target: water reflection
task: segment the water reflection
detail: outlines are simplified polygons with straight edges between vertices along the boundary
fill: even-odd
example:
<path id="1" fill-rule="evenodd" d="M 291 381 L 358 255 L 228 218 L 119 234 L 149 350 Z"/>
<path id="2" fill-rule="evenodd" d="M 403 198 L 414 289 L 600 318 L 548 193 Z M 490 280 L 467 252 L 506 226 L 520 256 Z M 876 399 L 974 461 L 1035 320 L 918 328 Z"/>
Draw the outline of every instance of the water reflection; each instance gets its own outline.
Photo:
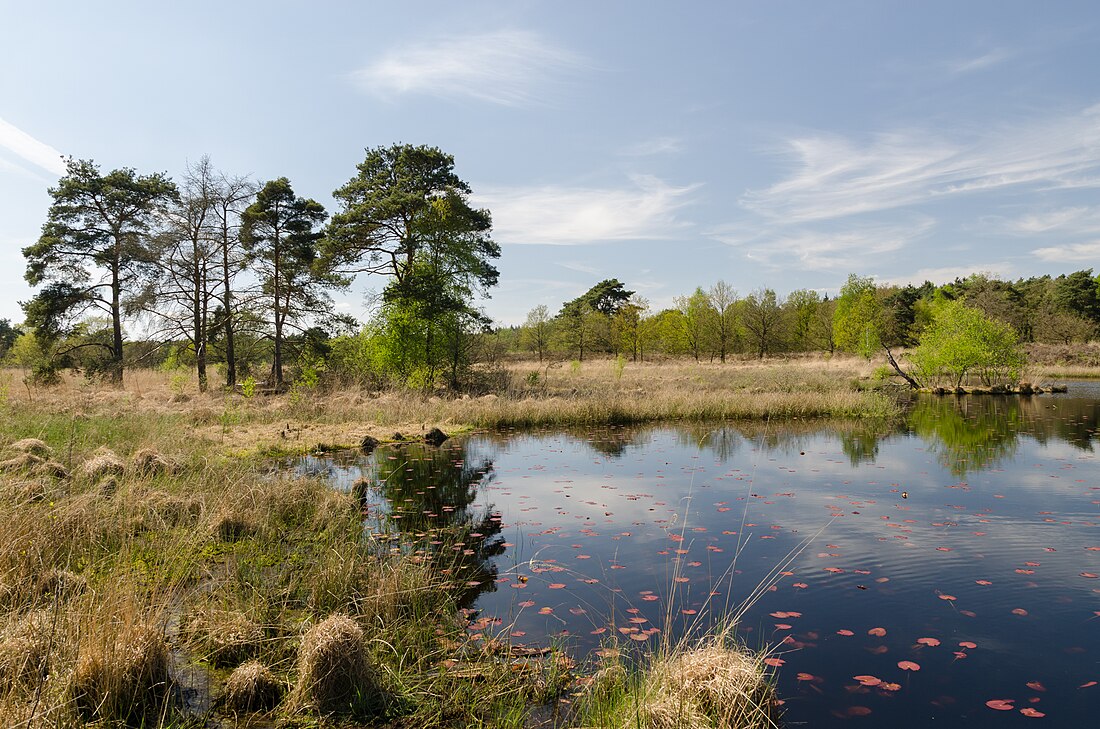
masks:
<path id="1" fill-rule="evenodd" d="M 985 701 L 1012 698 L 1018 707 L 1037 706 L 1062 725 L 1087 725 L 1094 707 L 1084 686 L 1097 679 L 1100 595 L 1100 462 L 1092 455 L 1100 410 L 1097 398 L 1043 397 L 921 398 L 906 418 L 894 423 L 815 421 L 696 424 L 475 436 L 444 449 L 415 446 L 380 449 L 358 467 L 393 510 L 393 528 L 441 569 L 461 570 L 464 602 L 500 619 L 514 638 L 543 644 L 555 635 L 580 656 L 611 636 L 644 646 L 719 621 L 725 608 L 759 595 L 740 623 L 739 634 L 748 644 L 776 649 L 778 690 L 787 701 L 788 721 L 819 727 L 844 726 L 850 717 L 872 712 L 878 726 L 973 726 L 992 714 Z M 900 690 L 881 690 L 852 680 L 869 674 Z M 900 669 L 902 663 L 920 665 L 919 674 Z"/>
<path id="2" fill-rule="evenodd" d="M 376 488 L 389 504 L 392 523 L 415 553 L 430 561 L 443 574 L 450 575 L 458 586 L 456 598 L 460 606 L 469 608 L 481 593 L 495 591 L 498 570 L 492 559 L 505 551 L 501 517 L 489 504 L 477 504 L 479 492 L 494 480 L 492 459 L 465 444 L 452 444 L 444 449 L 420 444 L 408 444 L 397 447 L 381 447 L 374 454 Z"/>

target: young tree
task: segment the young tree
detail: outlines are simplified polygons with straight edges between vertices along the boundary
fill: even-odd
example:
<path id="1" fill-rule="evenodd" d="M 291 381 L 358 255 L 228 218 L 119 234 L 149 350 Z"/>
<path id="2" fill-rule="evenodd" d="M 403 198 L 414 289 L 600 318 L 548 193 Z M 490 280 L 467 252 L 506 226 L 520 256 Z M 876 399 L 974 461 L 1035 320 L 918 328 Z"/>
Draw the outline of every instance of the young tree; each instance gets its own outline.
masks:
<path id="1" fill-rule="evenodd" d="M 792 348 L 807 351 L 815 348 L 816 344 L 815 332 L 818 315 L 818 310 L 821 304 L 821 297 L 816 291 L 808 289 L 800 289 L 791 292 L 787 297 L 784 307 L 789 314 L 790 332 L 792 343 Z"/>
<path id="2" fill-rule="evenodd" d="M 612 328 L 613 336 L 617 339 L 620 351 L 631 353 L 632 361 L 638 361 L 643 358 L 644 350 L 647 340 L 646 316 L 649 310 L 649 302 L 642 297 L 636 295 L 631 297 L 628 303 L 619 308 L 612 321 Z"/>
<path id="3" fill-rule="evenodd" d="M 53 200 L 39 240 L 22 251 L 28 263 L 25 279 L 33 286 L 46 285 L 34 298 L 24 304 L 28 324 L 41 336 L 51 340 L 65 333 L 80 317 L 97 310 L 110 317 L 111 343 L 93 343 L 109 351 L 108 374 L 114 383 L 122 383 L 124 298 L 136 292 L 133 288 L 141 273 L 159 264 L 150 246 L 166 205 L 177 197 L 176 186 L 163 174 L 140 176 L 132 169 L 124 168 L 102 175 L 93 161 L 68 159 L 66 175 L 49 192 Z"/>
<path id="4" fill-rule="evenodd" d="M 706 346 L 708 318 L 710 304 L 707 294 L 701 287 L 697 287 L 690 297 L 675 297 L 674 304 L 682 316 L 677 320 L 681 324 L 683 337 L 694 359 L 698 362 Z"/>
<path id="5" fill-rule="evenodd" d="M 709 325 L 709 338 L 715 347 L 721 362 L 725 363 L 727 354 L 733 350 L 737 334 L 737 309 L 738 297 L 736 291 L 726 282 L 719 280 L 707 293 L 707 299 L 710 309 L 710 315 L 706 317 L 706 321 Z"/>
<path id="6" fill-rule="evenodd" d="M 527 346 L 537 352 L 540 364 L 550 344 L 551 326 L 552 319 L 548 309 L 545 305 L 538 305 L 528 313 L 523 333 L 523 338 Z"/>
<path id="7" fill-rule="evenodd" d="M 872 278 L 851 274 L 843 287 L 837 300 L 833 321 L 833 333 L 836 346 L 843 350 L 857 353 L 868 359 L 878 350 L 882 343 L 882 307 L 876 295 L 876 288 Z"/>
<path id="8" fill-rule="evenodd" d="M 758 354 L 758 358 L 763 359 L 765 355 L 781 347 L 783 338 L 783 310 L 775 292 L 771 289 L 760 289 L 750 294 L 743 302 L 742 315 L 742 324 L 749 340 Z"/>
<path id="9" fill-rule="evenodd" d="M 296 196 L 287 178 L 283 177 L 269 182 L 257 193 L 255 202 L 243 212 L 240 238 L 259 276 L 264 294 L 269 297 L 273 333 L 273 353 L 272 372 L 275 388 L 281 388 L 284 383 L 284 345 L 288 327 L 296 327 L 304 317 L 328 313 L 331 309 L 331 302 L 324 289 L 347 284 L 344 279 L 314 267 L 316 257 L 315 244 L 320 235 L 316 228 L 326 219 L 324 208 L 314 200 Z"/>
<path id="10" fill-rule="evenodd" d="M 1019 348 L 1016 334 L 1010 325 L 987 316 L 979 310 L 966 306 L 962 300 L 946 301 L 938 307 L 930 324 L 921 335 L 919 346 L 910 356 L 916 368 L 917 378 L 925 382 L 947 381 L 954 387 L 959 387 L 969 375 L 974 374 L 986 385 L 1015 383 L 1026 360 Z"/>

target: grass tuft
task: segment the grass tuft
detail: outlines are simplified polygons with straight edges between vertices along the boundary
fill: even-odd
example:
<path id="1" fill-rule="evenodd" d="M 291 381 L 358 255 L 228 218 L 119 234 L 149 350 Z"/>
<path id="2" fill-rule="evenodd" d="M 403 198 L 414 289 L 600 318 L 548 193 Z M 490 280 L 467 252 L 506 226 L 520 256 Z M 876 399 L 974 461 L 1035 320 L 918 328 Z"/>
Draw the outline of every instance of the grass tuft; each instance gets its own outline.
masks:
<path id="1" fill-rule="evenodd" d="M 142 723 L 161 715 L 169 698 L 169 654 L 162 630 L 154 625 L 136 624 L 113 636 L 94 636 L 98 639 L 82 643 L 72 682 L 73 699 L 80 714 L 87 719 Z"/>
<path id="2" fill-rule="evenodd" d="M 329 617 L 309 630 L 302 638 L 297 660 L 298 678 L 290 701 L 295 707 L 324 714 L 369 714 L 382 703 L 383 694 L 376 671 L 370 664 L 363 629 L 347 615 L 336 614 Z"/>
<path id="3" fill-rule="evenodd" d="M 267 667 L 254 660 L 245 663 L 236 668 L 228 678 L 225 685 L 224 705 L 228 711 L 237 714 L 272 710 L 281 700 L 285 691 L 283 685 Z"/>

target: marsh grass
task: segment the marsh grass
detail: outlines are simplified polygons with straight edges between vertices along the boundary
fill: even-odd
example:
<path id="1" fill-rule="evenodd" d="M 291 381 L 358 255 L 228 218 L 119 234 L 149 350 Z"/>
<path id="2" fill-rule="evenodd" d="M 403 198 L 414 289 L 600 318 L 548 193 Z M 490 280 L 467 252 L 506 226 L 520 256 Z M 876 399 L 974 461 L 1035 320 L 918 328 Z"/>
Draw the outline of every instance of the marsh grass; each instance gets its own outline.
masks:
<path id="1" fill-rule="evenodd" d="M 180 400 L 180 384 L 164 373 L 145 370 L 128 371 L 124 390 L 99 389 L 68 375 L 58 387 L 47 390 L 19 390 L 8 398 L 11 439 L 34 437 L 54 446 L 59 462 L 71 468 L 70 452 L 83 452 L 105 444 L 119 452 L 132 453 L 146 446 L 157 446 L 163 454 L 192 451 L 186 439 L 197 437 L 233 455 L 264 453 L 302 453 L 322 445 L 356 447 L 366 434 L 386 442 L 396 431 L 419 438 L 435 425 L 451 434 L 468 429 L 639 423 L 668 420 L 762 419 L 772 417 L 887 417 L 898 412 L 897 404 L 873 378 L 875 366 L 861 359 L 838 357 L 721 363 L 689 362 L 631 363 L 620 360 L 596 360 L 567 364 L 512 363 L 502 366 L 495 391 L 481 396 L 441 391 L 426 397 L 421 391 L 375 391 L 337 387 L 301 389 L 293 396 L 245 396 L 187 389 L 185 402 Z M 142 413 L 141 419 L 116 418 L 118 412 Z"/>
<path id="2" fill-rule="evenodd" d="M 0 711 L 0 725 L 68 727 L 93 722 L 161 727 L 201 724 L 178 699 L 188 679 L 175 667 L 182 662 L 205 665 L 226 711 L 269 710 L 286 725 L 319 726 L 346 707 L 355 721 L 399 721 L 403 727 L 524 726 L 532 705 L 551 704 L 565 695 L 576 673 L 558 649 L 545 656 L 514 656 L 506 639 L 473 641 L 456 606 L 466 582 L 461 569 L 415 555 L 399 532 L 365 533 L 359 503 L 321 480 L 273 474 L 264 451 L 302 452 L 321 442 L 357 445 L 366 434 L 388 441 L 396 430 L 414 437 L 437 425 L 449 433 L 473 427 L 641 422 L 656 419 L 743 418 L 764 428 L 771 417 L 890 414 L 893 402 L 866 387 L 864 366 L 856 361 L 816 361 L 763 366 L 587 362 L 548 369 L 535 381 L 522 363 L 510 366 L 505 390 L 481 398 L 369 392 L 301 392 L 298 398 L 199 395 L 155 372 L 127 372 L 126 390 L 103 390 L 69 378 L 55 391 L 12 389 L 1 405 L 0 462 L 16 461 L 0 472 Z M 629 702 L 666 694 L 688 667 L 681 656 L 738 650 L 726 634 L 658 647 L 655 660 L 629 674 L 638 678 Z M 345 616 L 357 659 L 341 669 L 357 693 L 329 700 L 316 691 L 327 654 L 311 634 L 334 615 Z M 293 690 L 279 702 L 272 685 Z"/>
<path id="3" fill-rule="evenodd" d="M 351 670 L 356 695 L 347 705 L 356 721 L 401 720 L 404 726 L 467 726 L 489 715 L 496 726 L 519 726 L 527 706 L 545 686 L 489 655 L 462 656 L 480 667 L 479 678 L 455 676 L 440 667 L 463 649 L 466 625 L 455 608 L 456 584 L 432 564 L 409 557 L 391 540 L 364 532 L 359 504 L 352 494 L 339 493 L 322 480 L 278 475 L 263 458 L 230 456 L 217 444 L 181 430 L 182 414 L 109 407 L 90 412 L 55 412 L 61 402 L 23 402 L 0 430 L 0 461 L 28 456 L 71 459 L 71 475 L 58 476 L 36 472 L 37 462 L 0 472 L 0 670 L 0 726 L 77 727 L 85 724 L 160 727 L 201 725 L 206 718 L 189 714 L 179 696 L 195 689 L 179 665 L 206 665 L 223 712 L 273 711 L 280 722 L 300 726 L 323 725 L 330 710 L 339 713 L 343 701 L 315 691 L 324 666 L 303 657 L 344 653 L 309 651 L 311 632 L 333 614 L 344 615 L 359 628 L 362 663 L 374 678 L 369 692 L 360 674 Z M 272 686 L 296 687 L 295 701 L 275 699 Z M 40 439 L 42 445 L 19 443 L 29 437 Z"/>

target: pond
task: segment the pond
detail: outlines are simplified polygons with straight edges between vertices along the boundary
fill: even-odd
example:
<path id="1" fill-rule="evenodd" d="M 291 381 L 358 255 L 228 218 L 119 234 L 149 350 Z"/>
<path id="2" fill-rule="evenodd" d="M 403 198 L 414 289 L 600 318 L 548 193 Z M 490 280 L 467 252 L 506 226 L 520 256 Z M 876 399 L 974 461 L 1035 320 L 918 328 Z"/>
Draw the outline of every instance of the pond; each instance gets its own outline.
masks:
<path id="1" fill-rule="evenodd" d="M 787 725 L 840 726 L 863 720 L 890 727 L 992 725 L 1040 718 L 1059 726 L 1088 726 L 1100 708 L 1100 469 L 1096 454 L 1100 386 L 1074 382 L 1068 395 L 929 397 L 917 401 L 903 422 L 789 422 L 482 434 L 434 448 L 417 445 L 379 448 L 373 455 L 306 461 L 302 468 L 325 471 L 341 489 L 358 489 L 371 515 L 368 528 L 399 529 L 403 549 L 419 552 L 462 579 L 461 603 L 471 611 L 471 636 L 509 634 L 517 643 L 562 645 L 581 660 L 614 636 L 621 644 L 656 646 L 737 616 L 739 636 L 751 647 L 770 649 Z M 439 538 L 444 527 L 459 537 Z"/>

